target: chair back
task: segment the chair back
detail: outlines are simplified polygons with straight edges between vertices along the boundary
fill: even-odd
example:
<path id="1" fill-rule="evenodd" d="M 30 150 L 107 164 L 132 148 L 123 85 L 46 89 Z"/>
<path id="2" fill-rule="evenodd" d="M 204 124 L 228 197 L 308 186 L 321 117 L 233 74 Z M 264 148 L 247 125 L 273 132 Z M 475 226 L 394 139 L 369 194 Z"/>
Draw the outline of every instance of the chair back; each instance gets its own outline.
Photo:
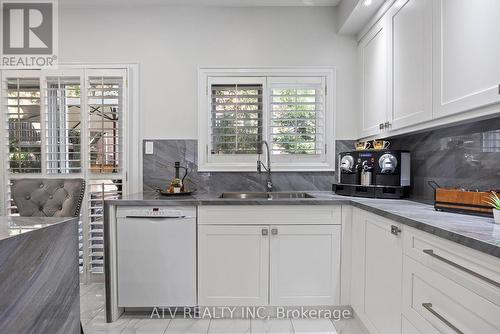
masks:
<path id="1" fill-rule="evenodd" d="M 17 207 L 20 216 L 29 217 L 79 217 L 80 211 L 85 191 L 85 181 L 82 179 L 35 179 L 31 178 L 29 179 L 19 179 L 13 180 L 13 184 L 11 188 L 11 196 Z"/>

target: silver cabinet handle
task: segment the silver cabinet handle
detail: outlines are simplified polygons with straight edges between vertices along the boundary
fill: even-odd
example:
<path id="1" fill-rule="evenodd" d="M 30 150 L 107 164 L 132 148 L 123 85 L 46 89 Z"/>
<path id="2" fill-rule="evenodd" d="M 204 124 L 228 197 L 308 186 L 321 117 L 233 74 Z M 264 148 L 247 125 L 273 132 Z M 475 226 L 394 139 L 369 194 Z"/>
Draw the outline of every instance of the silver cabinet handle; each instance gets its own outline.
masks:
<path id="1" fill-rule="evenodd" d="M 398 233 L 401 233 L 402 230 L 397 226 L 395 225 L 391 225 L 391 234 L 396 235 L 396 236 L 400 234 Z"/>
<path id="2" fill-rule="evenodd" d="M 384 123 L 380 123 L 379 125 L 379 129 L 382 130 L 384 129 Z"/>
<path id="3" fill-rule="evenodd" d="M 261 232 L 263 236 L 267 236 L 269 232 L 268 229 L 264 228 L 261 230 Z"/>
<path id="4" fill-rule="evenodd" d="M 276 228 L 272 228 L 271 231 L 272 236 L 273 235 L 277 235 L 278 233 L 278 229 Z"/>
<path id="5" fill-rule="evenodd" d="M 435 252 L 431 249 L 424 249 L 423 252 L 428 255 L 441 261 L 449 265 L 467 273 L 488 283 L 498 288 L 500 288 L 500 283 L 497 282 L 491 279 L 473 271 L 456 263 L 452 261 L 442 257 L 434 253 Z"/>
<path id="6" fill-rule="evenodd" d="M 390 122 L 385 122 L 384 125 L 385 130 L 386 129 L 390 128 L 391 124 Z"/>
<path id="7" fill-rule="evenodd" d="M 432 308 L 432 303 L 422 303 L 422 306 L 437 318 L 458 334 L 465 334 L 445 318 L 437 312 Z"/>

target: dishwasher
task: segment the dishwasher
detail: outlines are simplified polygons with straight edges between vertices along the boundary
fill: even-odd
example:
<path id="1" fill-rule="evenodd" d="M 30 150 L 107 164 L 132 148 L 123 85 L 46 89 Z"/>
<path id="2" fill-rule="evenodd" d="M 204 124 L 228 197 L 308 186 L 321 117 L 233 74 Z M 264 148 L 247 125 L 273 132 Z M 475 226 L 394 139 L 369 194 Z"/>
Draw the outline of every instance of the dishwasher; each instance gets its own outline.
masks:
<path id="1" fill-rule="evenodd" d="M 192 306 L 196 306 L 196 207 L 117 207 L 117 272 L 118 306 L 130 308 Z"/>

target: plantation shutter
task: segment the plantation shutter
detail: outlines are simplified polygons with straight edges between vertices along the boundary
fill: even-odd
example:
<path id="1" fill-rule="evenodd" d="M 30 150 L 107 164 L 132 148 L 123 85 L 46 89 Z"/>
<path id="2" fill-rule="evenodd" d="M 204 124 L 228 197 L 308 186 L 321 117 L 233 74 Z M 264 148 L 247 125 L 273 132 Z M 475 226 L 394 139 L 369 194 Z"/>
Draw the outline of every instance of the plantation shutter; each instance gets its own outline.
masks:
<path id="1" fill-rule="evenodd" d="M 40 85 L 39 74 L 34 71 L 25 71 L 22 76 L 9 76 L 10 72 L 6 71 L 2 81 L 2 107 L 4 111 L 5 119 L 6 139 L 4 140 L 7 156 L 5 160 L 8 163 L 4 167 L 9 173 L 16 174 L 42 173 L 41 118 Z"/>
<path id="2" fill-rule="evenodd" d="M 82 173 L 81 156 L 81 130 L 82 126 L 81 103 L 80 91 L 81 93 L 80 77 L 47 77 L 45 80 L 45 93 L 44 97 L 45 103 L 44 114 L 45 124 L 45 130 L 46 166 L 47 174 L 59 174 Z"/>
<path id="3" fill-rule="evenodd" d="M 122 107 L 123 77 L 92 76 L 88 78 L 88 98 L 89 108 L 88 121 L 89 127 L 88 127 L 90 151 L 90 172 L 93 174 L 118 174 L 122 172 L 122 156 L 123 152 L 122 147 Z"/>
<path id="4" fill-rule="evenodd" d="M 229 154 L 233 155 L 256 154 L 260 143 L 262 139 L 263 121 L 263 84 L 258 79 L 246 78 L 248 80 L 242 81 L 237 78 L 226 78 L 227 83 L 213 83 L 210 87 L 210 103 L 211 107 L 210 114 L 210 153 L 212 156 Z"/>
<path id="5" fill-rule="evenodd" d="M 94 70 L 90 72 L 87 81 L 87 96 L 88 106 L 87 121 L 88 125 L 87 134 L 89 156 L 87 161 L 89 177 L 87 189 L 88 199 L 87 213 L 88 217 L 88 240 L 89 272 L 94 273 L 104 273 L 104 253 L 103 224 L 104 200 L 111 199 L 119 199 L 123 195 L 125 176 L 123 165 L 124 161 L 123 139 L 124 135 L 124 94 L 125 72 L 121 70 L 109 71 Z"/>
<path id="6" fill-rule="evenodd" d="M 104 204 L 104 200 L 117 199 L 121 198 L 123 194 L 123 181 L 120 179 L 105 179 L 101 180 L 90 180 L 87 188 L 89 201 L 88 212 L 88 230 L 89 236 L 88 240 L 89 248 L 89 269 L 91 273 L 104 273 L 104 241 L 103 234 L 104 228 L 103 224 Z"/>
<path id="7" fill-rule="evenodd" d="M 34 71 L 18 70 L 6 70 L 2 72 L 2 114 L 4 118 L 5 157 L 2 161 L 7 172 L 5 182 L 0 182 L 1 186 L 6 190 L 3 202 L 6 214 L 17 215 L 17 209 L 11 199 L 11 183 L 14 178 L 34 177 L 49 178 L 80 177 L 85 179 L 87 187 L 79 224 L 79 255 L 80 273 L 103 273 L 103 214 L 104 200 L 120 198 L 126 189 L 125 157 L 123 148 L 125 128 L 124 108 L 126 97 L 126 81 L 127 71 L 123 69 L 67 69 Z"/>
<path id="8" fill-rule="evenodd" d="M 269 139 L 271 146 L 271 153 L 277 157 L 290 155 L 321 156 L 325 154 L 325 82 L 323 77 L 302 78 L 270 78 L 268 83 L 269 91 Z"/>
<path id="9" fill-rule="evenodd" d="M 2 168 L 7 174 L 6 183 L 1 185 L 6 189 L 3 205 L 6 215 L 18 215 L 17 207 L 11 198 L 11 181 L 9 175 L 16 175 L 20 177 L 29 174 L 42 174 L 42 138 L 41 103 L 39 71 L 14 71 L 4 70 L 2 77 L 2 101 L 1 106 L 3 115 L 4 129 L 2 141 L 4 145 L 4 155 L 2 159 Z"/>

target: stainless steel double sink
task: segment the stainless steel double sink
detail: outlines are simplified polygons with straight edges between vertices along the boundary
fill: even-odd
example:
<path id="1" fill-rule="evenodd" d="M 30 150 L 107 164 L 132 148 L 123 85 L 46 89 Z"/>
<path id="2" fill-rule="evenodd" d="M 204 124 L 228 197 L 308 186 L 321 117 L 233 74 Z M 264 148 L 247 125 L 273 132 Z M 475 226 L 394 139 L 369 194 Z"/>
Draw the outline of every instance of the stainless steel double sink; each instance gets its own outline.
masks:
<path id="1" fill-rule="evenodd" d="M 235 199 L 294 199 L 300 199 L 313 198 L 315 197 L 305 192 L 223 192 L 218 198 Z"/>

